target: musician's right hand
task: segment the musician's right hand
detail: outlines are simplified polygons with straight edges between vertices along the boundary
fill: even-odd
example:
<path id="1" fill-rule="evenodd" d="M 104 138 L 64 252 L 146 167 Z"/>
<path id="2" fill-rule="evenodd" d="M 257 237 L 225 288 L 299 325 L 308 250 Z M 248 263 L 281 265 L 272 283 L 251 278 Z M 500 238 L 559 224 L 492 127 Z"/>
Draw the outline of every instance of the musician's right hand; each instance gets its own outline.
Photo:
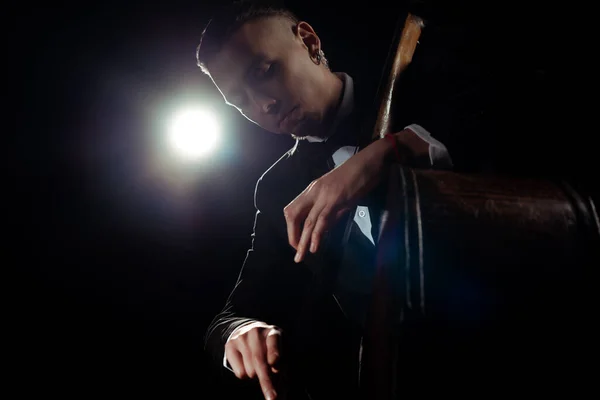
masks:
<path id="1" fill-rule="evenodd" d="M 278 373 L 278 364 L 280 359 L 281 337 L 281 331 L 278 327 L 261 322 L 255 322 L 241 327 L 236 331 L 232 335 L 225 346 L 225 351 L 226 357 L 236 376 L 241 379 L 253 378 L 258 377 L 261 388 L 266 400 L 273 400 L 277 398 L 277 394 L 271 376 Z"/>

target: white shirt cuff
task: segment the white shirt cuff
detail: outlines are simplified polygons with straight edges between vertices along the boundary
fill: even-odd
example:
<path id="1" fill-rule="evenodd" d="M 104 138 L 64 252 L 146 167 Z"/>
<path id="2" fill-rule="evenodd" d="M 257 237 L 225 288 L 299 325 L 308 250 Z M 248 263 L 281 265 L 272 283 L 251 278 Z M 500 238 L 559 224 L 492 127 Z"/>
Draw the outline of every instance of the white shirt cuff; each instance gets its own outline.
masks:
<path id="1" fill-rule="evenodd" d="M 424 141 L 429 144 L 429 155 L 431 167 L 438 169 L 453 169 L 453 164 L 450 155 L 445 145 L 434 138 L 431 135 L 426 129 L 417 124 L 412 124 L 404 128 L 412 131 Z"/>

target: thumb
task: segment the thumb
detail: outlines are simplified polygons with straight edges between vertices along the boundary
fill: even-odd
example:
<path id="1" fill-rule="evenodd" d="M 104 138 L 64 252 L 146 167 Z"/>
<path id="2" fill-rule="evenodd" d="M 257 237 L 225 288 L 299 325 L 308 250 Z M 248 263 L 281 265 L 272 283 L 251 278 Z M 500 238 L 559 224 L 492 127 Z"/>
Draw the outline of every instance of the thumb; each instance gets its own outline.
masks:
<path id="1" fill-rule="evenodd" d="M 348 213 L 351 209 L 350 207 L 345 207 L 336 212 L 335 217 L 335 221 L 338 221 L 343 215 Z"/>

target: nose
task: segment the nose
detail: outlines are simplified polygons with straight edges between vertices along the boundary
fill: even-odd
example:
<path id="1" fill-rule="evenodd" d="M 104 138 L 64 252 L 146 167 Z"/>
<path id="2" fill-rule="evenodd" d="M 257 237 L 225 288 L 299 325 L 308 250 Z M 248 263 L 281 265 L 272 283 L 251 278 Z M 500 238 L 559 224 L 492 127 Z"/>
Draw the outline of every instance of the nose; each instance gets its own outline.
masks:
<path id="1" fill-rule="evenodd" d="M 267 114 L 276 114 L 278 111 L 279 106 L 279 102 L 277 100 L 273 99 L 266 98 L 259 101 L 262 103 L 260 106 L 262 113 Z"/>

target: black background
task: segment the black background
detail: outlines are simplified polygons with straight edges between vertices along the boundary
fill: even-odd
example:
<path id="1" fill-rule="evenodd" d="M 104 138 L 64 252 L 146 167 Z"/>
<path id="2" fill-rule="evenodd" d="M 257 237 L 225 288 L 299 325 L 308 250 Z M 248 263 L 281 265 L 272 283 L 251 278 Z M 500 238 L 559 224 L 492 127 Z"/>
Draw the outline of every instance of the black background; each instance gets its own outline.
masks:
<path id="1" fill-rule="evenodd" d="M 206 326 L 222 306 L 233 285 L 249 244 L 254 214 L 253 195 L 256 180 L 292 143 L 291 139 L 268 134 L 248 123 L 232 109 L 226 109 L 212 84 L 195 65 L 195 50 L 202 28 L 213 6 L 210 2 L 173 1 L 163 2 L 118 2 L 54 3 L 42 6 L 12 3 L 8 14 L 5 59 L 8 100 L 18 108 L 7 117 L 16 123 L 8 140 L 16 146 L 6 167 L 16 182 L 16 191 L 9 190 L 8 233 L 10 240 L 7 265 L 18 272 L 19 280 L 6 279 L 10 320 L 8 328 L 16 337 L 7 344 L 15 356 L 12 369 L 20 376 L 22 389 L 69 396 L 169 394 L 169 398 L 208 396 L 209 392 L 225 394 L 218 368 L 210 367 L 202 346 Z M 379 0 L 351 6 L 349 2 L 290 1 L 286 4 L 315 27 L 332 68 L 378 81 L 398 13 Z M 194 165 L 178 162 L 162 140 L 169 114 L 190 100 L 210 105 L 221 114 L 224 125 L 221 146 L 213 155 Z"/>

